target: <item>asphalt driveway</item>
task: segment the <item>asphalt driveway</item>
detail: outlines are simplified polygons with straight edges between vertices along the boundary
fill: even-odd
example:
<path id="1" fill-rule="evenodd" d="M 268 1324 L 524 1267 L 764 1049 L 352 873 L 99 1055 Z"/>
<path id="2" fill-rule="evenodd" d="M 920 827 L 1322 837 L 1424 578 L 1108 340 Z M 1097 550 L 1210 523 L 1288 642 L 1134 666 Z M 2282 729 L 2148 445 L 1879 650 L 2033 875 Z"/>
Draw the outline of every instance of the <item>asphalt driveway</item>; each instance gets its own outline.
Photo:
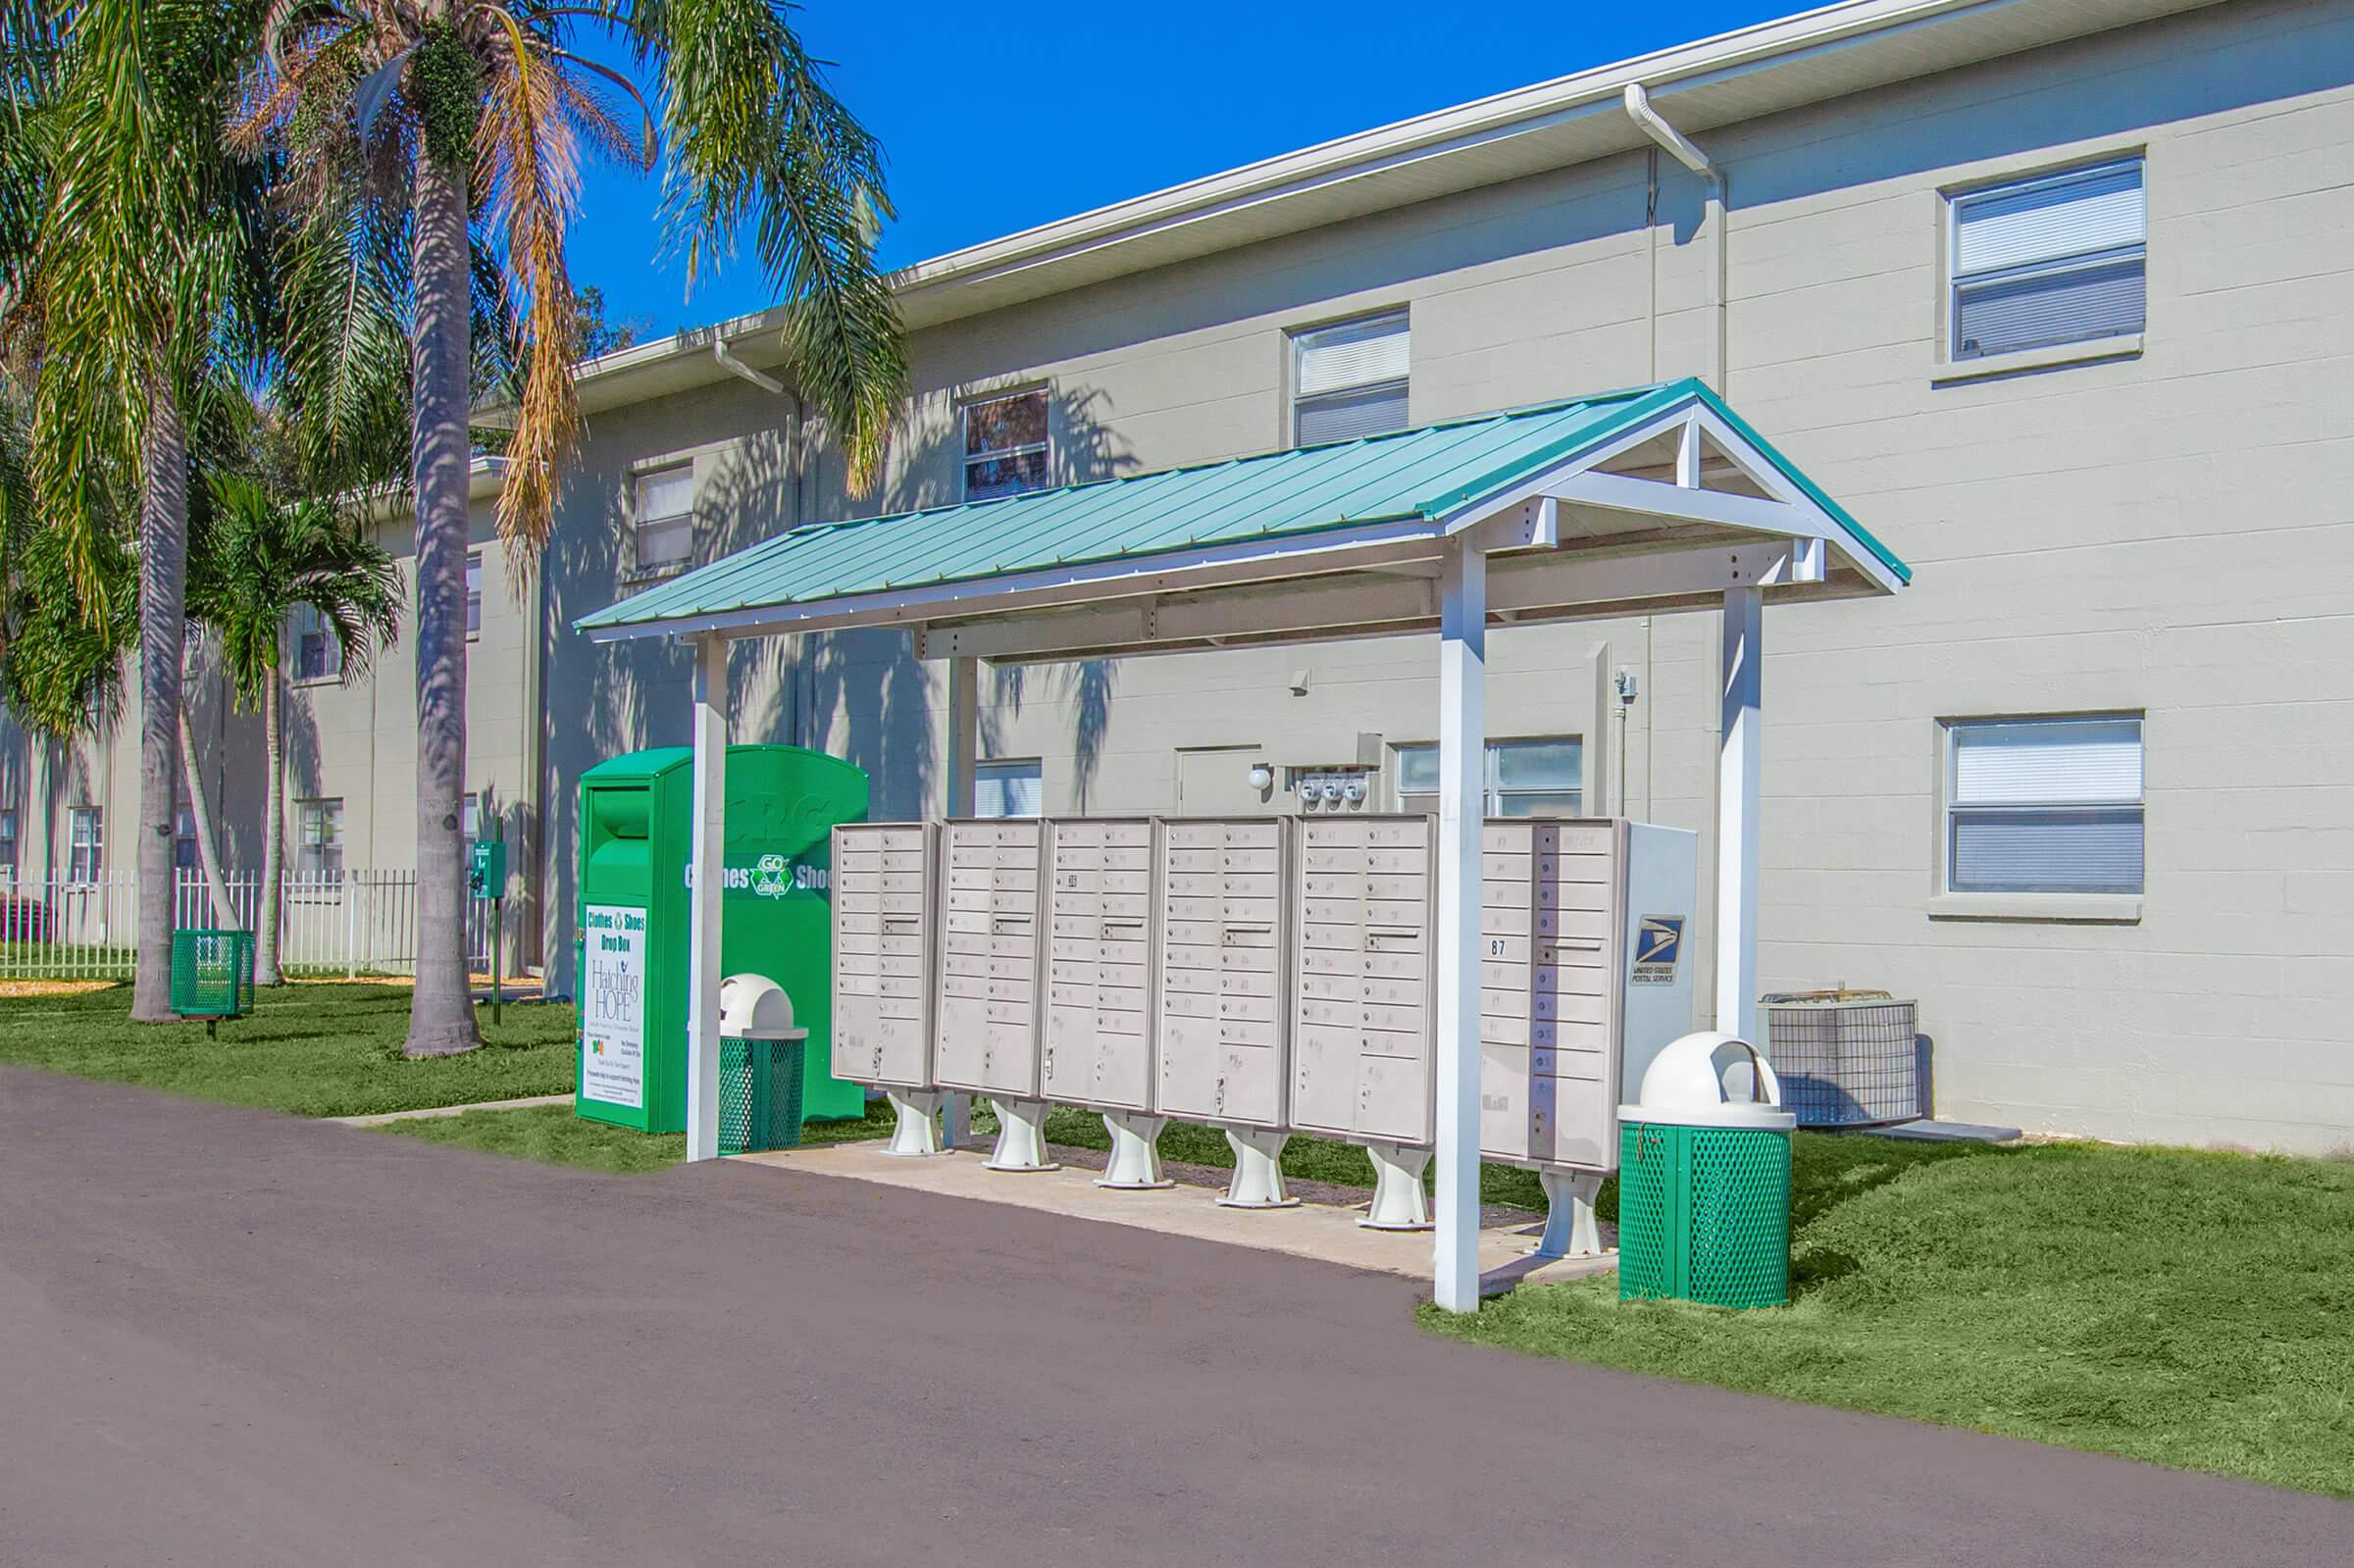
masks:
<path id="1" fill-rule="evenodd" d="M 723 1163 L 630 1180 L 534 1166 L 373 1134 L 0 1068 L 0 1562 L 11 1564 L 2318 1564 L 2345 1560 L 2354 1506 L 2000 1440 L 1769 1401 L 1434 1340 L 1413 1329 L 1409 1284 L 1282 1256 L 805 1174 Z"/>

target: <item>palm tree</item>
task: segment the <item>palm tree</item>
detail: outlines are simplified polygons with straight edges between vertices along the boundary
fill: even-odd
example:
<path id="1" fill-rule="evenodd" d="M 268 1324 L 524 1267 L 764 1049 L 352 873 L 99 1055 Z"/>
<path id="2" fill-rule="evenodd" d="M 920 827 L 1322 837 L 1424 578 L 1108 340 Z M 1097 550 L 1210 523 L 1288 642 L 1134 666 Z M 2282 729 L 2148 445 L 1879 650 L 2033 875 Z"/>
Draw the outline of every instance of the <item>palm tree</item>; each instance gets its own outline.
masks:
<path id="1" fill-rule="evenodd" d="M 307 607 L 337 641 L 346 675 L 364 675 L 376 651 L 397 637 L 401 578 L 390 557 L 368 537 L 364 523 L 324 500 L 280 501 L 250 477 L 213 474 L 207 478 L 208 503 L 191 542 L 187 589 L 188 615 L 219 643 L 223 670 L 242 705 L 261 712 L 265 735 L 264 839 L 256 938 L 256 980 L 276 985 L 282 899 L 283 796 L 282 634 L 293 613 Z"/>
<path id="2" fill-rule="evenodd" d="M 564 244 L 577 208 L 579 159 L 590 149 L 643 172 L 663 163 L 669 231 L 693 270 L 748 233 L 760 265 L 792 305 L 782 340 L 800 387 L 833 424 L 861 485 L 877 472 L 905 379 L 896 309 L 871 251 L 878 216 L 887 214 L 878 145 L 826 86 L 776 0 L 275 0 L 237 142 L 284 158 L 287 189 L 351 255 L 349 294 L 375 300 L 366 310 L 337 309 L 332 321 L 408 324 L 413 400 L 411 462 L 417 535 L 418 866 L 421 940 L 408 1053 L 440 1054 L 478 1046 L 463 941 L 459 813 L 465 776 L 464 565 L 468 542 L 469 411 L 477 387 L 470 326 L 478 258 L 486 250 L 522 328 L 523 348 L 498 523 L 513 579 L 528 574 L 550 530 L 555 490 L 579 425 L 572 376 L 578 321 Z M 588 28 L 629 48 L 637 78 L 587 60 L 571 46 Z M 332 340 L 293 344 L 289 355 L 332 363 Z"/>
<path id="3" fill-rule="evenodd" d="M 128 527 L 135 535 L 140 756 L 137 949 L 132 1018 L 167 1020 L 176 871 L 172 852 L 179 792 L 190 432 L 204 389 L 235 383 L 248 350 L 234 318 L 258 241 L 258 180 L 224 155 L 221 134 L 263 0 L 82 0 L 46 8 L 56 33 L 12 25 L 10 32 L 43 40 L 42 91 L 28 95 L 41 126 L 24 141 L 10 175 L 29 221 L 3 226 L 25 261 L 6 301 L 15 334 L 27 340 L 34 363 L 30 468 L 34 494 L 53 527 L 79 612 L 95 636 L 120 621 L 127 603 L 109 569 L 110 539 Z"/>

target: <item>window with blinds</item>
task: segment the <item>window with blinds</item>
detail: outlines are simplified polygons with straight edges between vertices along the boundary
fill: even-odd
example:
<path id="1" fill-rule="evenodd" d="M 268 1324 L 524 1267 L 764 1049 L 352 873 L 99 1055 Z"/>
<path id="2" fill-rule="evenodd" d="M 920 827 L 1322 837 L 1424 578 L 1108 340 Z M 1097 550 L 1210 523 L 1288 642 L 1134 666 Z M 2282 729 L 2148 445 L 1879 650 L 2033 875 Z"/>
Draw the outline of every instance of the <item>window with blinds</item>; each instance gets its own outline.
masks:
<path id="1" fill-rule="evenodd" d="M 1954 892 L 2138 893 L 2142 891 L 2144 825 L 2143 722 L 2138 716 L 2009 720 L 1948 723 L 1947 889 Z"/>
<path id="2" fill-rule="evenodd" d="M 692 557 L 694 481 L 692 463 L 682 463 L 640 473 L 635 477 L 633 540 L 634 570 L 639 577 L 665 575 L 686 569 Z"/>
<path id="3" fill-rule="evenodd" d="M 1407 313 L 1399 311 L 1294 333 L 1293 444 L 1307 446 L 1395 431 L 1407 427 L 1409 344 Z"/>
<path id="4" fill-rule="evenodd" d="M 1485 753 L 1485 815 L 1496 817 L 1576 816 L 1582 804 L 1582 740 L 1572 736 L 1488 742 Z M 1396 746 L 1395 789 L 1400 811 L 1432 813 L 1438 811 L 1439 768 L 1438 747 L 1432 743 Z"/>
<path id="5" fill-rule="evenodd" d="M 2138 332 L 2145 324 L 2146 213 L 2142 160 L 2136 158 L 1960 194 L 1948 199 L 1952 299 L 1949 328 L 1952 357 L 1955 361 Z"/>
<path id="6" fill-rule="evenodd" d="M 1038 759 L 985 761 L 977 764 L 975 785 L 975 816 L 983 818 L 1024 818 L 1041 816 L 1043 808 L 1042 765 Z"/>

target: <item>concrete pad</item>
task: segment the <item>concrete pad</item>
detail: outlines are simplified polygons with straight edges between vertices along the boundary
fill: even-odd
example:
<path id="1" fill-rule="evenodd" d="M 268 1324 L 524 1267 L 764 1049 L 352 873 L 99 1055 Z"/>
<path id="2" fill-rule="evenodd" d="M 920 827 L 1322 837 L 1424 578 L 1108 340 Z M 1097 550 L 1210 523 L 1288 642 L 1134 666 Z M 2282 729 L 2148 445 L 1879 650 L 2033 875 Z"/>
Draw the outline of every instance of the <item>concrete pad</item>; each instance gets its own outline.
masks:
<path id="1" fill-rule="evenodd" d="M 1221 1207 L 1207 1189 L 1184 1185 L 1157 1190 L 1109 1189 L 1096 1185 L 1096 1172 L 1080 1168 L 1015 1173 L 988 1170 L 985 1152 L 969 1148 L 921 1158 L 892 1157 L 878 1140 L 732 1156 L 736 1163 L 764 1165 L 1019 1207 L 1225 1244 L 1268 1250 L 1365 1270 L 1428 1281 L 1434 1269 L 1432 1234 L 1374 1231 L 1358 1225 L 1356 1209 L 1316 1202 L 1271 1211 Z M 1527 1256 L 1542 1224 L 1533 1214 L 1524 1225 L 1510 1222 L 1484 1227 L 1480 1242 L 1483 1294 L 1501 1293 L 1524 1283 L 1550 1283 L 1609 1272 L 1617 1266 L 1614 1250 L 1596 1258 L 1537 1260 Z"/>

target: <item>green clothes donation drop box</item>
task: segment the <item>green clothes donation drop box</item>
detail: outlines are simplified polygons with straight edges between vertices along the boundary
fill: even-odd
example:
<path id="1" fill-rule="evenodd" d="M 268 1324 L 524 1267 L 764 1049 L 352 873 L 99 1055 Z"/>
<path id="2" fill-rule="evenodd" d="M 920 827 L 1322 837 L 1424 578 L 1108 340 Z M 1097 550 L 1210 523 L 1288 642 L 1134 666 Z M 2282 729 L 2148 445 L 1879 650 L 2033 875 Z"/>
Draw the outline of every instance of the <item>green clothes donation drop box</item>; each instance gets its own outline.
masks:
<path id="1" fill-rule="evenodd" d="M 576 978 L 581 1027 L 576 1114 L 657 1134 L 684 1131 L 688 1031 L 691 750 L 676 746 L 627 753 L 598 764 L 582 776 Z M 833 825 L 864 819 L 870 799 L 866 773 L 827 754 L 782 744 L 730 746 L 727 759 L 721 971 L 763 975 L 787 991 L 797 1027 L 806 1028 L 803 1115 L 812 1118 L 861 1116 L 865 1089 L 830 1076 L 831 936 L 830 844 Z"/>

